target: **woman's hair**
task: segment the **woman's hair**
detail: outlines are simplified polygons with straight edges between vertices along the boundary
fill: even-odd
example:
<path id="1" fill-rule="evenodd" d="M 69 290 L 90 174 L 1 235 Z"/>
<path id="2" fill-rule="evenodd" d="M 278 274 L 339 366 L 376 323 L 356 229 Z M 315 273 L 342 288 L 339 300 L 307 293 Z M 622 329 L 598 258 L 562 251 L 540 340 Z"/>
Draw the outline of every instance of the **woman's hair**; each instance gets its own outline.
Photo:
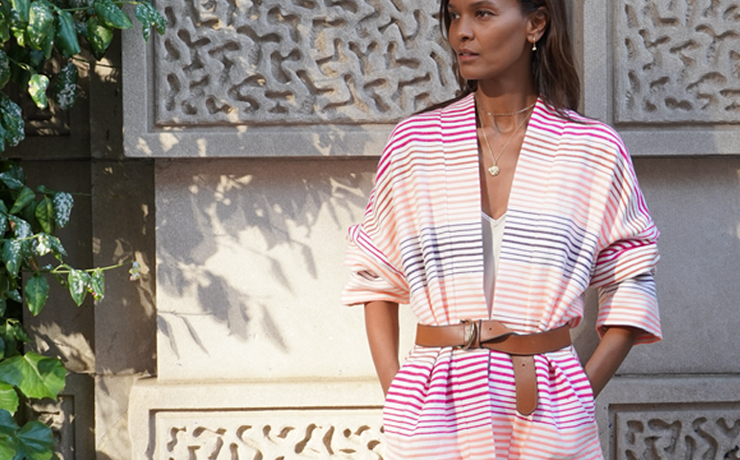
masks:
<path id="1" fill-rule="evenodd" d="M 537 50 L 533 52 L 532 69 L 536 89 L 540 97 L 562 115 L 566 115 L 565 110 L 577 110 L 580 98 L 580 82 L 573 58 L 573 53 L 568 31 L 565 5 L 563 0 L 517 0 L 524 15 L 528 15 L 540 8 L 544 8 L 548 16 L 548 22 L 543 35 L 537 43 Z M 444 36 L 448 36 L 451 20 L 448 8 L 449 0 L 441 0 L 439 21 L 441 30 Z M 469 81 L 462 78 L 455 60 L 455 71 L 461 90 L 458 94 L 458 99 L 477 90 L 477 81 L 473 80 Z"/>

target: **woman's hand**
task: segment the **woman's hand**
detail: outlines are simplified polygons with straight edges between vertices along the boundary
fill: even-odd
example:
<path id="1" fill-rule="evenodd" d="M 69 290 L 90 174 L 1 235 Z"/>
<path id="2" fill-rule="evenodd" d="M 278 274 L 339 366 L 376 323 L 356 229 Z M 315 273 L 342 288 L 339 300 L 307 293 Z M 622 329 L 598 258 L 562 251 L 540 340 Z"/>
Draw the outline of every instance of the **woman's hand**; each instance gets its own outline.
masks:
<path id="1" fill-rule="evenodd" d="M 385 396 L 393 380 L 400 367 L 398 356 L 399 350 L 399 326 L 398 307 L 397 303 L 381 301 L 373 301 L 365 304 L 365 321 L 368 340 L 375 367 Z"/>
<path id="2" fill-rule="evenodd" d="M 642 331 L 637 328 L 625 326 L 611 326 L 605 331 L 599 344 L 591 357 L 585 367 L 585 372 L 589 380 L 595 398 L 603 389 L 612 377 L 628 354 L 635 342 L 637 338 Z"/>

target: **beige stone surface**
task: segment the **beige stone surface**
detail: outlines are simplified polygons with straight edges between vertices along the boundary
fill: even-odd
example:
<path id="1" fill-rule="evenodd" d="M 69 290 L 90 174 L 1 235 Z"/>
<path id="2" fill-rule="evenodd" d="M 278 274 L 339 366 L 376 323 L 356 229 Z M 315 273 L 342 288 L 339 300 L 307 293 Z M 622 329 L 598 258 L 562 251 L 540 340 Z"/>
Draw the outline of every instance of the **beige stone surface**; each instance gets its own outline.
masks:
<path id="1" fill-rule="evenodd" d="M 375 442 L 380 426 L 379 418 L 382 394 L 374 380 L 312 381 L 253 383 L 164 382 L 159 379 L 141 379 L 132 388 L 128 423 L 134 446 L 134 459 L 151 459 L 182 458 L 183 444 L 193 447 L 195 458 L 207 458 L 216 452 L 212 458 L 223 459 L 260 457 L 254 452 L 277 453 L 269 458 L 279 458 L 281 451 L 286 458 L 333 458 L 326 446 L 345 446 L 349 443 L 364 443 L 367 449 L 349 457 L 362 459 L 379 458 L 374 454 Z M 282 432 L 284 436 L 274 440 L 292 442 L 300 430 L 307 439 L 304 456 L 295 456 L 300 440 L 292 444 L 293 454 L 288 453 L 285 446 L 264 445 L 265 441 Z M 325 443 L 326 435 L 338 436 L 337 430 L 342 432 L 342 436 Z M 220 438 L 225 445 L 218 452 L 213 451 Z M 263 436 L 248 430 L 258 426 Z M 334 452 L 343 458 L 351 453 Z M 370 433 L 363 433 L 363 426 L 369 427 Z M 320 432 L 322 440 L 314 439 Z"/>
<path id="2" fill-rule="evenodd" d="M 661 232 L 659 247 L 661 255 L 656 278 L 665 341 L 652 345 L 635 347 L 620 371 L 626 374 L 740 373 L 740 361 L 733 358 L 740 355 L 738 300 L 740 244 L 740 157 L 703 157 L 699 158 L 636 159 L 636 170 L 651 213 Z"/>
<path id="3" fill-rule="evenodd" d="M 132 387 L 141 376 L 129 375 L 102 375 L 95 378 L 95 420 L 91 428 L 94 428 L 96 456 L 96 460 L 118 460 L 129 459 L 133 456 L 131 436 L 131 431 L 129 425 L 130 403 L 129 399 Z"/>
<path id="4" fill-rule="evenodd" d="M 603 449 L 608 459 L 662 458 L 669 459 L 724 459 L 736 456 L 739 438 L 740 404 L 737 400 L 737 395 L 740 391 L 740 378 L 735 374 L 695 375 L 636 377 L 617 377 L 610 382 L 596 401 L 596 415 L 599 426 Z"/>
<path id="5" fill-rule="evenodd" d="M 176 161 L 159 164 L 156 177 L 157 241 L 158 378 L 165 380 L 200 379 L 351 378 L 374 375 L 365 341 L 362 309 L 342 307 L 338 296 L 349 275 L 343 266 L 347 227 L 361 219 L 374 174 L 375 161 L 222 161 L 199 163 Z"/>

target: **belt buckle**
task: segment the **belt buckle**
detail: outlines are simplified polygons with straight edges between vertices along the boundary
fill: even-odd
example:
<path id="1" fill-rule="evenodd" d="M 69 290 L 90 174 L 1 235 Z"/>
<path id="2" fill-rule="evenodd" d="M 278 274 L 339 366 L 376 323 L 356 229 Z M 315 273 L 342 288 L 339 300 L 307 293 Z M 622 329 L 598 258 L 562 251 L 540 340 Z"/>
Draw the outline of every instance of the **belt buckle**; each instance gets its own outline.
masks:
<path id="1" fill-rule="evenodd" d="M 454 348 L 461 350 L 468 350 L 475 341 L 476 333 L 476 322 L 471 319 L 464 319 L 460 320 L 460 324 L 465 324 L 469 323 L 471 325 L 471 329 L 469 337 L 463 345 L 457 346 Z"/>

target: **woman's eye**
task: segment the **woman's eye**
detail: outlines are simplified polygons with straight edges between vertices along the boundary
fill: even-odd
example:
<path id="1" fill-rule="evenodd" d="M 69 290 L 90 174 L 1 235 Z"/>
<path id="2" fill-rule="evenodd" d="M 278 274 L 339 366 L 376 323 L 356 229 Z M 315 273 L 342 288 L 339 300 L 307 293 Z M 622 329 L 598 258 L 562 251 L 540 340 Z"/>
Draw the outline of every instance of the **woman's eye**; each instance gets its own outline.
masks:
<path id="1" fill-rule="evenodd" d="M 459 14 L 451 12 L 448 12 L 449 17 L 454 20 L 459 18 Z"/>

